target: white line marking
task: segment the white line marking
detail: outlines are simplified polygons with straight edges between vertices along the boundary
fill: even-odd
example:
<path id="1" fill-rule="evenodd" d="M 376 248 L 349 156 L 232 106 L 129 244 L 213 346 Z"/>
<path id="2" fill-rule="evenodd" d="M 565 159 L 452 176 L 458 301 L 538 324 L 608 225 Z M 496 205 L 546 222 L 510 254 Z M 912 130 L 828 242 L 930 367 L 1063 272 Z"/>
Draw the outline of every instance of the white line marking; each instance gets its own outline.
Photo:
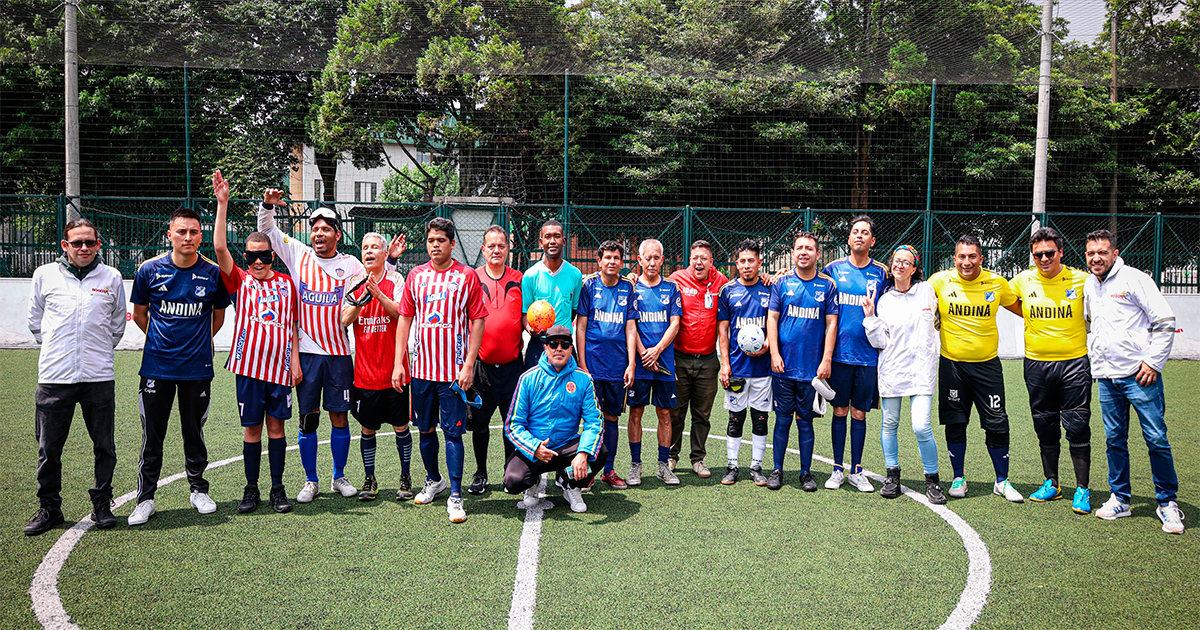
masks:
<path id="1" fill-rule="evenodd" d="M 508 621 L 508 630 L 528 630 L 533 627 L 534 613 L 536 607 L 537 575 L 539 562 L 540 540 L 544 509 L 550 506 L 548 501 L 544 499 L 534 507 L 527 508 L 520 540 L 517 566 Z M 544 474 L 539 481 L 538 496 L 544 498 L 547 482 Z"/>

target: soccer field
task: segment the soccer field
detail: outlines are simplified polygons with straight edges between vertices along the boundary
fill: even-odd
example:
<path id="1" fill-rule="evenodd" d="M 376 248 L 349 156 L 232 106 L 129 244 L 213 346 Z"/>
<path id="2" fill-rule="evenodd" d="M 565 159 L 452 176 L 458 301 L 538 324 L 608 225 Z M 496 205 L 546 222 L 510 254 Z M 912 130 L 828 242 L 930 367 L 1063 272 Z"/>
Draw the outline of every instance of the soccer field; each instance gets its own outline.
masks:
<path id="1" fill-rule="evenodd" d="M 494 628 L 507 626 L 511 610 L 531 610 L 534 628 L 935 628 L 987 596 L 975 628 L 1191 628 L 1200 624 L 1200 530 L 1173 537 L 1159 530 L 1145 447 L 1136 426 L 1131 429 L 1133 517 L 1110 522 L 1070 512 L 1071 466 L 1063 448 L 1064 501 L 1012 505 L 990 493 L 991 468 L 975 418 L 969 433 L 967 498 L 948 502 L 946 518 L 908 497 L 890 501 L 851 488 L 806 494 L 798 488 L 798 456 L 788 455 L 784 489 L 771 493 L 744 480 L 729 488 L 681 470 L 679 487 L 665 488 L 650 475 L 642 487 L 614 492 L 597 483 L 584 514 L 573 514 L 552 488 L 538 537 L 514 498 L 499 491 L 501 437 L 492 431 L 491 493 L 467 499 L 468 522 L 449 524 L 442 500 L 426 506 L 392 501 L 400 468 L 390 437 L 381 439 L 378 458 L 381 499 L 368 504 L 329 493 L 329 446 L 320 448 L 321 496 L 280 516 L 265 505 L 249 516 L 235 512 L 244 482 L 240 460 L 208 471 L 218 513 L 200 517 L 189 504 L 186 480 L 167 484 L 157 493 L 158 515 L 143 527 L 125 525 L 132 501 L 119 507 L 117 528 L 85 533 L 66 557 L 56 584 L 63 611 L 82 628 Z M 0 351 L 0 464 L 6 497 L 0 509 L 0 629 L 38 627 L 29 592 L 36 569 L 68 527 L 30 538 L 20 530 L 37 507 L 32 405 L 36 376 L 36 351 Z M 1186 523 L 1200 528 L 1199 363 L 1174 361 L 1165 370 L 1167 412 Z M 140 437 L 136 398 L 138 352 L 117 354 L 117 496 L 134 489 Z M 1019 361 L 1004 362 L 1012 427 L 1012 479 L 1026 496 L 1043 481 Z M 211 463 L 241 456 L 241 430 L 235 413 L 233 376 L 219 369 L 206 434 Z M 77 417 L 64 457 L 64 509 L 69 525 L 90 512 L 91 450 L 82 419 Z M 1093 402 L 1093 507 L 1108 499 L 1100 406 Z M 915 440 L 902 421 L 900 437 L 904 484 L 924 490 Z M 707 461 L 714 472 L 723 468 L 725 415 L 717 401 Z M 168 435 L 163 476 L 183 471 L 182 447 L 175 417 Z M 883 470 L 876 412 L 870 415 L 865 465 L 876 473 Z M 285 481 L 293 498 L 303 479 L 298 455 L 290 450 Z M 817 420 L 817 456 L 830 456 L 828 421 Z M 357 485 L 363 474 L 355 441 L 347 474 Z M 622 475 L 628 468 L 628 447 L 623 434 L 616 462 Z M 832 468 L 818 461 L 813 470 L 820 485 Z M 970 563 L 965 544 L 982 541 Z M 647 462 L 654 460 L 653 436 L 647 436 Z M 288 422 L 288 439 L 295 442 L 295 423 Z M 419 454 L 414 452 L 414 476 L 420 476 Z M 329 438 L 326 417 L 318 435 Z"/>

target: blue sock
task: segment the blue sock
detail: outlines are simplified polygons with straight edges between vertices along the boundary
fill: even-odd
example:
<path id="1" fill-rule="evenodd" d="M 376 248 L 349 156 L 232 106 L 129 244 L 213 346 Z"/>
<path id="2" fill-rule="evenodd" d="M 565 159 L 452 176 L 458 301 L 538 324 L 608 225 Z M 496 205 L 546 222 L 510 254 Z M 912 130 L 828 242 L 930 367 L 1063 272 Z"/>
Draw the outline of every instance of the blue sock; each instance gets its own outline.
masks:
<path id="1" fill-rule="evenodd" d="M 317 482 L 318 478 L 316 469 L 318 440 L 315 432 L 306 433 L 300 432 L 298 436 L 298 449 L 300 453 L 303 467 L 305 471 L 307 481 Z"/>
<path id="2" fill-rule="evenodd" d="M 670 446 L 663 446 L 659 445 L 658 448 L 658 461 L 662 463 L 667 463 L 669 459 L 670 453 Z"/>
<path id="3" fill-rule="evenodd" d="M 260 475 L 261 459 L 261 442 L 243 442 L 243 454 L 245 474 L 248 484 L 257 484 Z"/>
<path id="4" fill-rule="evenodd" d="M 333 427 L 331 431 L 331 450 L 334 464 L 333 469 L 333 478 L 337 479 L 345 476 L 344 471 L 348 458 L 351 436 L 348 425 L 347 427 Z"/>
<path id="5" fill-rule="evenodd" d="M 616 451 L 619 437 L 619 431 L 617 421 L 610 421 L 606 419 L 603 424 L 603 444 L 607 451 L 607 457 L 604 466 L 604 475 L 613 471 Z"/>
<path id="6" fill-rule="evenodd" d="M 951 462 L 954 477 L 964 477 L 964 470 L 966 446 L 966 442 L 960 443 L 947 443 L 947 446 Z"/>
<path id="7" fill-rule="evenodd" d="M 425 469 L 427 473 L 427 479 L 434 481 L 440 480 L 441 476 L 438 470 L 438 465 L 439 443 L 436 431 L 432 431 L 428 433 L 421 433 L 419 439 L 419 448 Z"/>
<path id="8" fill-rule="evenodd" d="M 834 470 L 843 470 L 845 445 L 847 429 L 847 420 L 846 416 L 838 416 L 834 415 L 831 420 L 831 435 L 834 463 Z"/>
<path id="9" fill-rule="evenodd" d="M 864 449 L 866 432 L 866 424 L 865 420 L 859 420 L 851 419 L 850 425 L 851 447 L 851 472 L 856 473 L 861 473 L 862 454 Z"/>
<path id="10" fill-rule="evenodd" d="M 631 462 L 637 463 L 641 463 L 641 450 L 642 442 L 631 442 L 629 443 L 631 458 Z"/>
<path id="11" fill-rule="evenodd" d="M 451 497 L 461 497 L 461 485 L 465 454 L 464 444 L 461 436 L 453 437 L 446 436 L 446 459 L 450 481 Z"/>
<path id="12" fill-rule="evenodd" d="M 410 432 L 407 428 L 402 433 L 396 433 L 396 440 L 397 450 L 401 459 L 402 475 L 408 476 L 410 473 L 410 466 L 413 440 Z"/>
<path id="13" fill-rule="evenodd" d="M 793 414 L 787 414 L 777 413 L 777 418 L 773 436 L 773 456 L 775 469 L 782 470 L 790 433 L 790 428 L 793 421 Z"/>
<path id="14" fill-rule="evenodd" d="M 287 442 L 286 438 L 269 438 L 268 443 L 268 455 L 271 480 L 273 486 L 278 486 L 283 484 L 282 477 L 285 466 Z"/>
<path id="15" fill-rule="evenodd" d="M 798 444 L 800 452 L 801 462 L 801 474 L 809 472 L 813 456 L 815 440 L 815 434 L 812 420 L 798 419 L 797 424 Z"/>
<path id="16" fill-rule="evenodd" d="M 999 482 L 1007 478 L 1009 471 L 1009 447 L 993 448 L 990 447 L 987 449 L 992 460 L 996 476 L 996 481 Z"/>
<path id="17" fill-rule="evenodd" d="M 360 452 L 361 452 L 365 476 L 369 477 L 373 477 L 375 473 L 376 446 L 377 442 L 375 434 L 368 435 L 364 434 L 360 440 Z"/>

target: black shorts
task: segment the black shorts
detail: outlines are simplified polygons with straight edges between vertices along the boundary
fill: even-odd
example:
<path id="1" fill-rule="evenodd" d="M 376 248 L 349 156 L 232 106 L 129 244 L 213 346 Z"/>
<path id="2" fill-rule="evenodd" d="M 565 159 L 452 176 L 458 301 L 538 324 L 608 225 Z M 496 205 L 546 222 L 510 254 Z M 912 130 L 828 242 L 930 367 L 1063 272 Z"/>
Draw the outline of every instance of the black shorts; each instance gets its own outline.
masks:
<path id="1" fill-rule="evenodd" d="M 498 408 L 503 419 L 507 419 L 511 402 L 519 379 L 524 370 L 523 360 L 519 358 L 509 363 L 498 365 L 476 361 L 473 389 L 480 395 L 482 404 L 478 409 L 468 406 L 467 411 L 468 429 L 472 431 L 488 426 Z"/>
<path id="2" fill-rule="evenodd" d="M 941 425 L 969 424 L 970 408 L 974 406 L 980 417 L 980 425 L 988 432 L 1009 432 L 1009 421 L 1006 413 L 1003 369 L 999 357 L 982 362 L 963 362 L 951 360 L 943 356 L 939 360 L 939 421 Z"/>
<path id="3" fill-rule="evenodd" d="M 1039 437 L 1044 436 L 1057 442 L 1060 423 L 1072 443 L 1084 443 L 1090 441 L 1090 408 L 1092 387 L 1089 358 L 1085 356 L 1073 359 L 1056 361 L 1043 361 L 1026 358 L 1024 362 L 1024 375 L 1029 396 L 1033 424 Z"/>
<path id="4" fill-rule="evenodd" d="M 351 413 L 361 426 L 372 431 L 377 431 L 385 424 L 400 427 L 408 424 L 410 419 L 409 386 L 402 393 L 390 388 L 379 390 L 370 390 L 353 387 Z"/>

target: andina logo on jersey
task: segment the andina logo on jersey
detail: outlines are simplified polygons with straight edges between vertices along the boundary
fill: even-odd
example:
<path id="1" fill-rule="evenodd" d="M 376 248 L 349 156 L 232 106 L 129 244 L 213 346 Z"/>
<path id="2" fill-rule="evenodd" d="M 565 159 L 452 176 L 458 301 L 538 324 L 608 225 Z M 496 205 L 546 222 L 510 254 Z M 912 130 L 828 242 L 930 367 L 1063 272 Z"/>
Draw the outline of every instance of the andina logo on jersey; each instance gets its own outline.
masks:
<path id="1" fill-rule="evenodd" d="M 315 306 L 336 306 L 340 304 L 342 299 L 343 287 L 338 286 L 335 290 L 326 292 L 312 290 L 302 281 L 300 287 L 302 302 Z"/>

